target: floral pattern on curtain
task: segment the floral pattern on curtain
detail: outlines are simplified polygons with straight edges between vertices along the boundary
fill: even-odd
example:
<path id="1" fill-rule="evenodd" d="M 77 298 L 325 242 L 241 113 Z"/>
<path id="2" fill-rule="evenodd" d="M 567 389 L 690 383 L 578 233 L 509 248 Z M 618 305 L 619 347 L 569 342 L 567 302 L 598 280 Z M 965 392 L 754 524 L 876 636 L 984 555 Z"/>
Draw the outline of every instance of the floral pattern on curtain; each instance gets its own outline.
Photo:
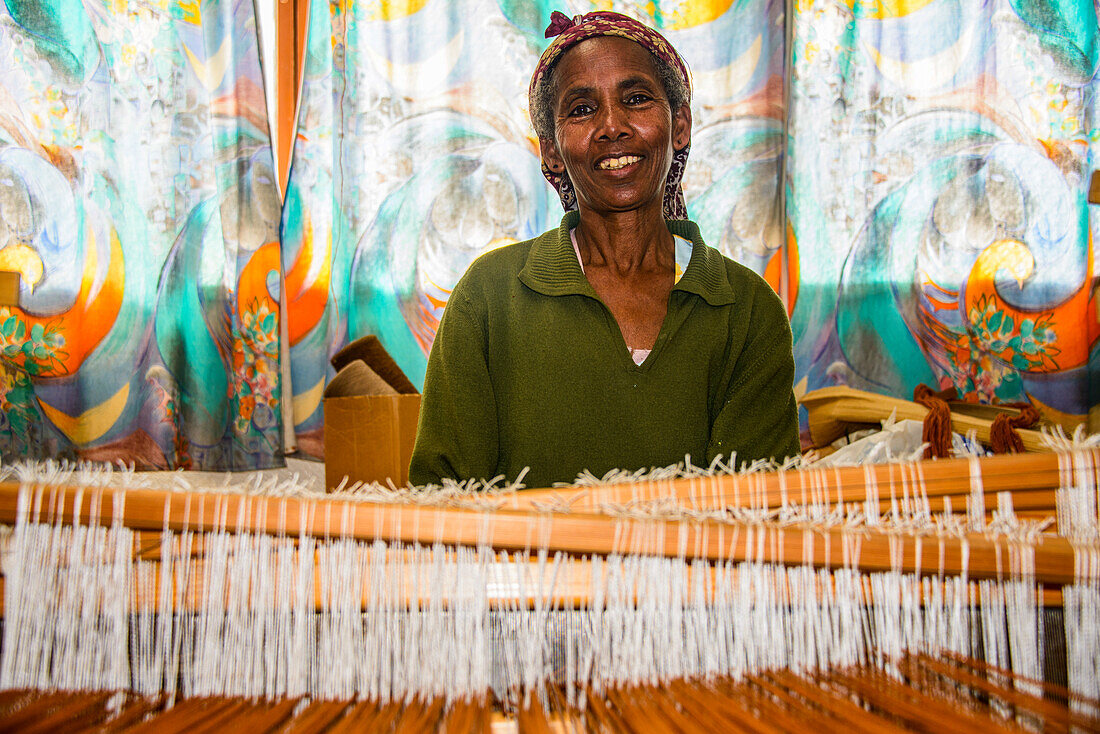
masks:
<path id="1" fill-rule="evenodd" d="M 0 455 L 6 460 L 27 457 L 120 461 L 149 468 L 248 469 L 282 465 L 278 335 L 279 213 L 251 0 L 3 0 L 0 11 L 0 269 L 21 272 L 20 306 L 0 308 Z"/>
<path id="2" fill-rule="evenodd" d="M 321 394 L 332 372 L 327 360 L 336 349 L 364 334 L 377 334 L 415 384 L 422 384 L 428 352 L 450 290 L 472 260 L 487 250 L 532 237 L 558 224 L 562 213 L 559 201 L 542 177 L 527 108 L 527 84 L 547 39 L 543 35 L 553 9 L 575 14 L 611 7 L 662 29 L 690 64 L 695 84 L 693 144 L 684 187 L 690 211 L 710 243 L 765 274 L 782 290 L 781 246 L 785 236 L 778 195 L 783 144 L 783 0 L 727 0 L 663 2 L 533 2 L 529 0 L 429 0 L 353 2 L 311 2 L 299 127 L 282 221 L 295 427 L 299 448 L 318 456 L 323 452 Z"/>
<path id="3" fill-rule="evenodd" d="M 1050 420 L 1072 429 L 1093 412 L 1092 431 L 1100 431 L 1095 408 L 1100 400 L 1100 319 L 1093 235 L 1099 220 L 1086 201 L 1090 173 L 1097 165 L 1097 17 L 1093 0 L 798 0 L 794 17 L 789 132 L 788 214 L 792 232 L 789 255 L 800 273 L 792 320 L 802 390 L 840 383 L 908 398 L 917 384 L 955 388 L 965 400 L 1008 403 L 1029 400 Z"/>

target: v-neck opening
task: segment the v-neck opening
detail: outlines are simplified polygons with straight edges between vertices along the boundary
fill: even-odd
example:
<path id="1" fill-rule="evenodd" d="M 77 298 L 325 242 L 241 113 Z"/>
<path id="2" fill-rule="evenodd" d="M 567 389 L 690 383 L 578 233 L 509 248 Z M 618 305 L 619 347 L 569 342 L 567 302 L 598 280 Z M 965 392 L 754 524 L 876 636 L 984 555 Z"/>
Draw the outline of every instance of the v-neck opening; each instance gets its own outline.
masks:
<path id="1" fill-rule="evenodd" d="M 615 353 L 612 359 L 620 361 L 621 365 L 627 372 L 644 373 L 648 372 L 656 362 L 668 342 L 698 304 L 698 299 L 689 292 L 671 290 L 665 316 L 651 351 L 640 364 L 635 362 L 617 321 L 611 311 L 598 295 L 591 295 L 602 307 L 612 341 L 618 344 L 611 350 Z M 679 305 L 673 305 L 676 300 Z"/>
<path id="2" fill-rule="evenodd" d="M 628 371 L 639 372 L 647 371 L 664 340 L 666 333 L 666 328 L 672 308 L 673 294 L 689 264 L 693 253 L 694 243 L 681 235 L 673 233 L 674 255 L 673 275 L 674 279 L 666 304 L 666 310 L 657 337 L 643 360 L 637 363 L 634 358 L 634 350 L 627 344 L 620 325 L 611 310 L 595 290 L 591 288 L 595 298 L 602 306 L 609 321 L 609 329 L 615 333 L 622 348 L 618 352 L 626 354 Z M 588 281 L 575 232 L 576 228 L 572 226 L 569 230 L 569 237 L 581 274 Z"/>

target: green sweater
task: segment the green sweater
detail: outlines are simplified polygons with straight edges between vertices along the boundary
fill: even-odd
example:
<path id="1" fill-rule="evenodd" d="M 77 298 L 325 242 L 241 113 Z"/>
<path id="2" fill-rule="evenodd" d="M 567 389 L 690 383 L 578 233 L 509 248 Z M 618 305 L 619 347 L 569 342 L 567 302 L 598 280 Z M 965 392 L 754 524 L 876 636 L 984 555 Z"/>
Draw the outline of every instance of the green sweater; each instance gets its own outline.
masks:
<path id="1" fill-rule="evenodd" d="M 440 483 L 443 477 L 514 480 L 526 466 L 525 486 L 538 488 L 571 481 L 585 468 L 598 477 L 614 468 L 630 470 L 664 466 L 690 459 L 696 466 L 736 454 L 737 465 L 760 458 L 785 458 L 799 452 L 791 331 L 781 300 L 761 277 L 703 244 L 697 225 L 689 221 L 667 221 L 669 231 L 694 242 L 690 263 L 670 294 L 667 314 L 651 354 L 640 367 L 633 362 L 615 319 L 584 277 L 569 236 L 580 217 L 569 211 L 559 227 L 536 238 L 486 253 L 473 263 L 456 286 L 448 302 L 429 357 L 417 437 L 408 476 L 414 484 Z"/>

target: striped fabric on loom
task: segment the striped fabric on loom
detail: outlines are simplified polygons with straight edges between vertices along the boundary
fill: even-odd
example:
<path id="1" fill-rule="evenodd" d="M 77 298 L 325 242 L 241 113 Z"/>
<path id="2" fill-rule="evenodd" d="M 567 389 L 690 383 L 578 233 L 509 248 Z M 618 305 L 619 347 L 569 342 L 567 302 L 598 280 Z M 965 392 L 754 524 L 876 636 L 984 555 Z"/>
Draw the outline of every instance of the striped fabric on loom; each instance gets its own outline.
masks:
<path id="1" fill-rule="evenodd" d="M 697 729 L 700 721 L 720 721 L 752 730 L 797 730 L 815 721 L 866 727 L 923 726 L 1100 727 L 1100 648 L 1095 627 L 1100 598 L 1096 493 L 1100 452 L 1079 452 L 748 474 L 661 472 L 615 484 L 525 492 L 464 486 L 430 494 L 363 486 L 337 495 L 310 494 L 291 481 L 258 495 L 247 486 L 208 492 L 154 489 L 139 474 L 20 468 L 17 482 L 0 483 L 0 521 L 14 523 L 6 553 L 3 656 L 0 665 L 0 727 L 32 718 L 123 728 L 137 722 L 223 726 L 233 719 L 312 731 L 387 722 L 399 731 L 441 727 L 483 730 L 491 716 L 535 731 L 551 722 L 615 730 Z M 1060 606 L 1064 661 L 1046 640 Z M 1067 689 L 1052 683 L 1051 662 L 1066 673 Z"/>

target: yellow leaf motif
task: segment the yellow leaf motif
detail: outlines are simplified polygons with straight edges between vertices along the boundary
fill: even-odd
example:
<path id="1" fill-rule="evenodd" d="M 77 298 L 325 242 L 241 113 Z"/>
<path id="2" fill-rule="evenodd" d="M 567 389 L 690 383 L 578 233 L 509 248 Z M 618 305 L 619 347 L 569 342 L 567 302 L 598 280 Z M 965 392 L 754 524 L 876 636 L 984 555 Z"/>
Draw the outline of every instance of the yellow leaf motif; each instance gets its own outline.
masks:
<path id="1" fill-rule="evenodd" d="M 178 8 L 176 16 L 183 21 L 196 25 L 201 25 L 202 19 L 201 20 L 200 0 L 179 0 L 177 7 Z"/>
<path id="2" fill-rule="evenodd" d="M 85 445 L 103 436 L 116 422 L 122 413 L 129 396 L 129 384 L 127 381 L 116 394 L 104 402 L 85 411 L 76 416 L 72 416 L 44 402 L 39 397 L 38 402 L 47 418 L 76 445 Z"/>
<path id="3" fill-rule="evenodd" d="M 686 29 L 712 22 L 725 13 L 731 6 L 733 0 L 685 0 L 678 7 L 674 7 L 670 14 L 671 18 L 666 20 L 665 27 L 672 29 Z"/>
<path id="4" fill-rule="evenodd" d="M 28 284 L 29 288 L 32 292 L 34 288 L 41 280 L 44 273 L 44 266 L 41 258 L 35 249 L 24 243 L 15 243 L 0 249 L 0 270 L 14 271 L 19 272 L 23 281 Z"/>
<path id="5" fill-rule="evenodd" d="M 293 421 L 296 426 L 301 424 L 313 414 L 321 403 L 325 385 L 325 378 L 323 377 L 311 388 L 302 393 L 293 396 L 292 401 L 292 409 Z"/>
<path id="6" fill-rule="evenodd" d="M 409 16 L 421 10 L 427 4 L 427 0 L 363 0 L 363 7 L 364 17 L 368 20 L 381 20 L 388 21 Z"/>
<path id="7" fill-rule="evenodd" d="M 859 12 L 860 17 L 879 19 L 896 18 L 903 17 L 919 10 L 930 4 L 936 0 L 846 0 L 848 5 Z"/>
<path id="8" fill-rule="evenodd" d="M 212 91 L 216 89 L 221 85 L 229 65 L 229 58 L 230 54 L 229 39 L 225 37 L 217 52 L 204 63 L 186 46 L 183 48 L 199 80 L 207 90 Z"/>

